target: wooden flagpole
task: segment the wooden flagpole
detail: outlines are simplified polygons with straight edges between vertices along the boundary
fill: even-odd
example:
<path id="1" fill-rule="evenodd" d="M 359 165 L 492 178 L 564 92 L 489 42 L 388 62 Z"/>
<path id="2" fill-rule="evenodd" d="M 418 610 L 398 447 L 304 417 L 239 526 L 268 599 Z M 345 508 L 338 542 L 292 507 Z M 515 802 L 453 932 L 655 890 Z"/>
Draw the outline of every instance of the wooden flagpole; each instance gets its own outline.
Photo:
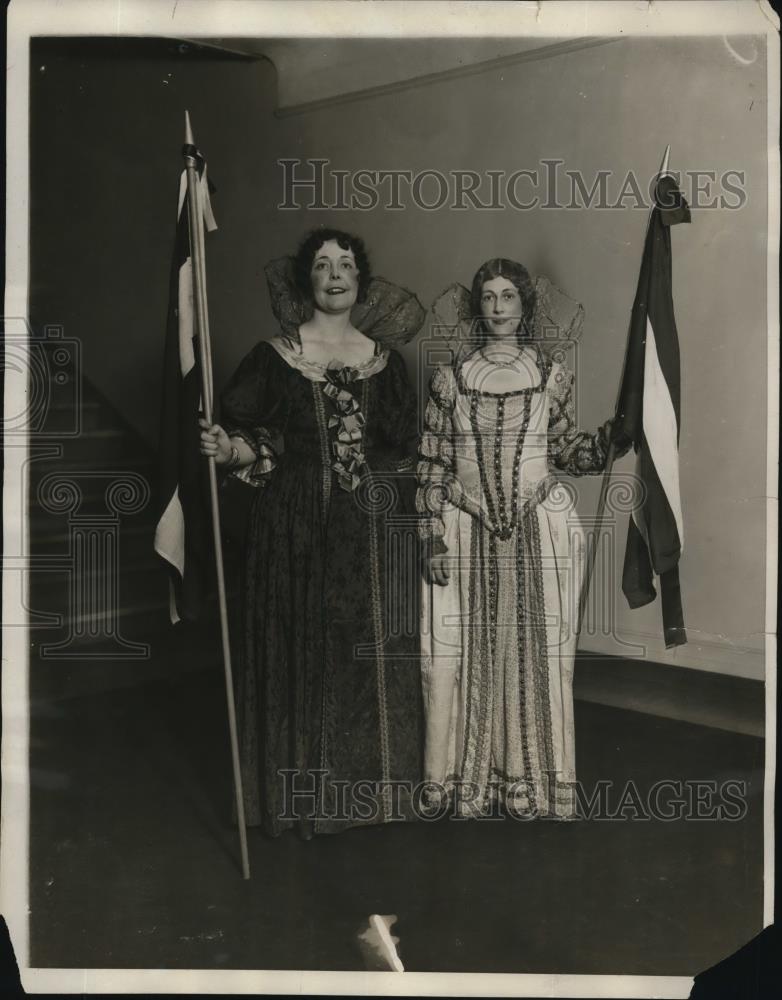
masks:
<path id="1" fill-rule="evenodd" d="M 207 300 L 203 219 L 203 209 L 194 140 L 188 111 L 185 111 L 185 148 L 183 152 L 187 178 L 189 231 L 193 281 L 193 293 L 202 383 L 202 406 L 205 419 L 211 425 L 213 421 L 213 388 Z M 212 519 L 224 669 L 236 807 L 239 832 L 243 879 L 250 879 L 250 874 L 241 772 L 239 753 L 229 635 L 215 460 L 211 455 L 208 462 Z"/>
<path id="2" fill-rule="evenodd" d="M 580 637 L 586 603 L 588 596 L 601 534 L 609 485 L 615 458 L 615 445 L 612 439 L 609 444 L 597 507 L 594 529 L 588 542 L 586 567 L 582 581 L 579 598 L 577 628 L 576 638 Z M 657 179 L 668 173 L 670 153 L 670 143 L 666 148 Z M 620 378 L 615 409 L 615 417 L 618 410 L 621 388 L 624 378 L 624 368 Z M 654 209 L 654 204 L 650 211 L 647 221 L 646 236 Z"/>

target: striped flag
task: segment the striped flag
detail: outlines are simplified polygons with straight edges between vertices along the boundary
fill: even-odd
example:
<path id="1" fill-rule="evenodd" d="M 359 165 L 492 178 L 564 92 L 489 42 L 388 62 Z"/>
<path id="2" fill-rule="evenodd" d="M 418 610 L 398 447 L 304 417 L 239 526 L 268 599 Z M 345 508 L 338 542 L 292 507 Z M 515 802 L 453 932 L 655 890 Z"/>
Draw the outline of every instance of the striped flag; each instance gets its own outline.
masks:
<path id="1" fill-rule="evenodd" d="M 171 621 L 194 620 L 199 612 L 214 557 L 210 545 L 211 523 L 206 462 L 199 452 L 200 429 L 198 423 L 201 407 L 201 373 L 193 292 L 193 265 L 191 257 L 188 211 L 187 173 L 183 171 L 180 179 L 175 246 L 171 270 L 163 378 L 163 394 L 159 466 L 158 519 L 154 540 L 155 551 L 166 562 L 169 572 Z M 198 163 L 200 203 L 206 230 L 217 229 L 211 209 L 210 190 L 205 161 L 194 151 Z"/>
<path id="2" fill-rule="evenodd" d="M 653 577 L 658 575 L 662 606 L 664 636 L 666 648 L 686 643 L 678 570 L 684 536 L 679 484 L 678 451 L 680 423 L 680 368 L 679 349 L 672 297 L 672 269 L 670 225 L 690 221 L 690 211 L 671 176 L 662 176 L 658 181 L 646 238 L 639 281 L 631 317 L 628 347 L 617 412 L 617 432 L 635 444 L 637 459 L 636 472 L 643 486 L 644 498 L 630 518 L 624 565 L 622 587 L 631 609 L 646 605 L 657 597 Z"/>

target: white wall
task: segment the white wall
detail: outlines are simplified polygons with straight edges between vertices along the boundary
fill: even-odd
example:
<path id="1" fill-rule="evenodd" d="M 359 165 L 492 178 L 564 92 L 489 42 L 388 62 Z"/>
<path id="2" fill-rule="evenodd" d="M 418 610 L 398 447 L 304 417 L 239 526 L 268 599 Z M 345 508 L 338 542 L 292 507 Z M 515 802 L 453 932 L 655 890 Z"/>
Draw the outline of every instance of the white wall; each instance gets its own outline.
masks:
<path id="1" fill-rule="evenodd" d="M 98 40 L 71 51 L 76 43 L 56 42 L 40 53 L 47 72 L 33 71 L 31 114 L 34 153 L 31 315 L 39 322 L 60 323 L 83 343 L 85 372 L 152 444 L 157 438 L 163 336 L 183 107 L 189 107 L 218 189 L 213 201 L 220 228 L 209 240 L 210 305 L 218 385 L 253 343 L 274 333 L 263 276 L 265 261 L 292 250 L 305 230 L 323 222 L 360 232 L 370 247 L 376 272 L 415 290 L 426 305 L 454 279 L 467 283 L 481 261 L 496 254 L 518 258 L 586 305 L 578 381 L 580 421 L 592 429 L 613 411 L 647 215 L 645 211 L 453 211 L 281 212 L 281 157 L 326 157 L 334 168 L 511 170 L 538 167 L 542 159 L 559 157 L 590 179 L 601 168 L 614 171 L 613 191 L 629 169 L 649 177 L 670 142 L 674 169 L 744 170 L 748 199 L 741 211 L 695 211 L 692 224 L 673 229 L 674 295 L 681 345 L 683 380 L 681 479 L 686 534 L 681 574 L 689 644 L 668 654 L 662 649 L 659 605 L 630 612 L 612 580 L 605 587 L 616 603 L 617 629 L 625 641 L 646 643 L 650 659 L 756 677 L 762 676 L 765 560 L 766 213 L 765 58 L 752 39 L 741 39 L 742 62 L 718 39 L 626 40 L 512 65 L 280 118 L 275 117 L 275 74 L 270 64 L 180 56 L 177 48 L 124 39 L 120 58 Z M 66 141 L 69 151 L 52 185 L 46 152 Z M 583 636 L 582 647 L 620 653 L 624 648 L 608 638 Z M 585 483 L 581 511 L 594 511 L 598 482 Z M 626 527 L 625 516 L 616 525 L 620 565 Z M 417 348 L 405 352 L 414 374 Z"/>
<path id="2" fill-rule="evenodd" d="M 597 47 L 264 122 L 270 156 L 329 158 L 332 168 L 511 170 L 537 167 L 542 159 L 559 157 L 590 179 L 602 168 L 615 172 L 609 187 L 615 194 L 627 170 L 647 179 L 657 169 L 666 144 L 672 144 L 672 167 L 684 170 L 744 170 L 748 199 L 741 211 L 694 210 L 692 224 L 673 229 L 674 296 L 681 346 L 683 379 L 681 481 L 686 541 L 680 568 L 689 644 L 667 653 L 662 646 L 659 603 L 630 612 L 616 582 L 594 583 L 614 596 L 617 639 L 601 635 L 582 637 L 582 648 L 617 653 L 642 645 L 649 659 L 761 678 L 764 610 L 766 375 L 766 212 L 765 63 L 763 46 L 750 40 L 741 53 L 758 56 L 750 66 L 735 59 L 720 38 L 658 40 L 624 39 Z M 369 245 L 377 272 L 415 290 L 426 305 L 452 280 L 467 282 L 483 259 L 500 254 L 519 259 L 585 303 L 586 315 L 578 384 L 581 423 L 591 429 L 612 413 L 647 218 L 643 210 L 430 212 L 410 207 L 401 212 L 277 212 L 273 230 L 253 249 L 261 258 L 290 250 L 304 229 L 325 221 L 358 231 Z M 627 516 L 617 521 L 617 575 L 621 572 Z M 598 483 L 592 480 L 583 490 L 582 512 L 594 511 Z M 266 195 L 268 207 L 281 199 L 281 173 Z M 617 466 L 619 472 L 633 469 L 630 456 Z M 408 360 L 415 365 L 415 348 L 408 349 Z"/>

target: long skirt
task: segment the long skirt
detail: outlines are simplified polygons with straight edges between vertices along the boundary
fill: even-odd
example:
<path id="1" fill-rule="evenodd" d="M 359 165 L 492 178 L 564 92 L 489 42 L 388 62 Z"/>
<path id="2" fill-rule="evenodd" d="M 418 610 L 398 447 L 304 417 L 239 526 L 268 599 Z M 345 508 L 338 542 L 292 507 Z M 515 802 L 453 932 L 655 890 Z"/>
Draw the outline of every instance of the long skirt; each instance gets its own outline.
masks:
<path id="1" fill-rule="evenodd" d="M 562 511 L 549 502 L 527 506 L 512 537 L 504 539 L 489 531 L 480 518 L 455 507 L 444 514 L 450 573 L 448 585 L 425 587 L 422 599 L 423 682 L 426 731 L 424 770 L 427 781 L 444 786 L 464 815 L 483 814 L 501 804 L 525 813 L 566 817 L 574 814 L 575 753 L 572 691 L 579 593 L 583 572 L 584 534 L 573 508 Z"/>
<path id="2" fill-rule="evenodd" d="M 384 474 L 374 477 L 374 496 L 333 489 L 328 510 L 324 510 L 318 462 L 285 456 L 268 486 L 260 490 L 251 510 L 246 547 L 244 630 L 237 706 L 247 822 L 273 835 L 295 826 L 305 834 L 335 832 L 351 827 L 413 817 L 410 791 L 420 782 L 423 727 L 417 601 L 420 573 L 412 490 L 407 479 L 396 479 L 383 491 Z M 386 510 L 379 501 L 385 495 L 396 500 Z"/>

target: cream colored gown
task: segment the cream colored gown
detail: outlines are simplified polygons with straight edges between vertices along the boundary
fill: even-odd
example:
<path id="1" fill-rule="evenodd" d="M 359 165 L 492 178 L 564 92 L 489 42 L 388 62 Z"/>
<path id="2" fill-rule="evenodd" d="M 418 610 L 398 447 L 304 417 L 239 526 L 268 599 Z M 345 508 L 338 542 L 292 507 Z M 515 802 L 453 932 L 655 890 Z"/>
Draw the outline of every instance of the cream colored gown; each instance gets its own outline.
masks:
<path id="1" fill-rule="evenodd" d="M 483 354 L 475 353 L 457 368 L 438 368 L 431 379 L 419 465 L 418 511 L 422 514 L 422 532 L 437 552 L 446 547 L 451 575 L 447 586 L 425 585 L 422 606 L 423 687 L 426 716 L 425 777 L 445 787 L 464 815 L 486 813 L 498 799 L 521 814 L 573 815 L 574 806 L 575 757 L 572 690 L 578 602 L 584 559 L 584 534 L 575 510 L 574 491 L 555 477 L 553 468 L 576 476 L 602 470 L 608 445 L 600 436 L 581 432 L 574 426 L 573 377 L 562 360 L 555 362 L 534 347 L 526 348 L 516 378 L 520 388 L 507 388 L 514 373 L 505 370 L 498 382 Z M 504 386 L 501 392 L 489 390 L 493 383 Z"/>

